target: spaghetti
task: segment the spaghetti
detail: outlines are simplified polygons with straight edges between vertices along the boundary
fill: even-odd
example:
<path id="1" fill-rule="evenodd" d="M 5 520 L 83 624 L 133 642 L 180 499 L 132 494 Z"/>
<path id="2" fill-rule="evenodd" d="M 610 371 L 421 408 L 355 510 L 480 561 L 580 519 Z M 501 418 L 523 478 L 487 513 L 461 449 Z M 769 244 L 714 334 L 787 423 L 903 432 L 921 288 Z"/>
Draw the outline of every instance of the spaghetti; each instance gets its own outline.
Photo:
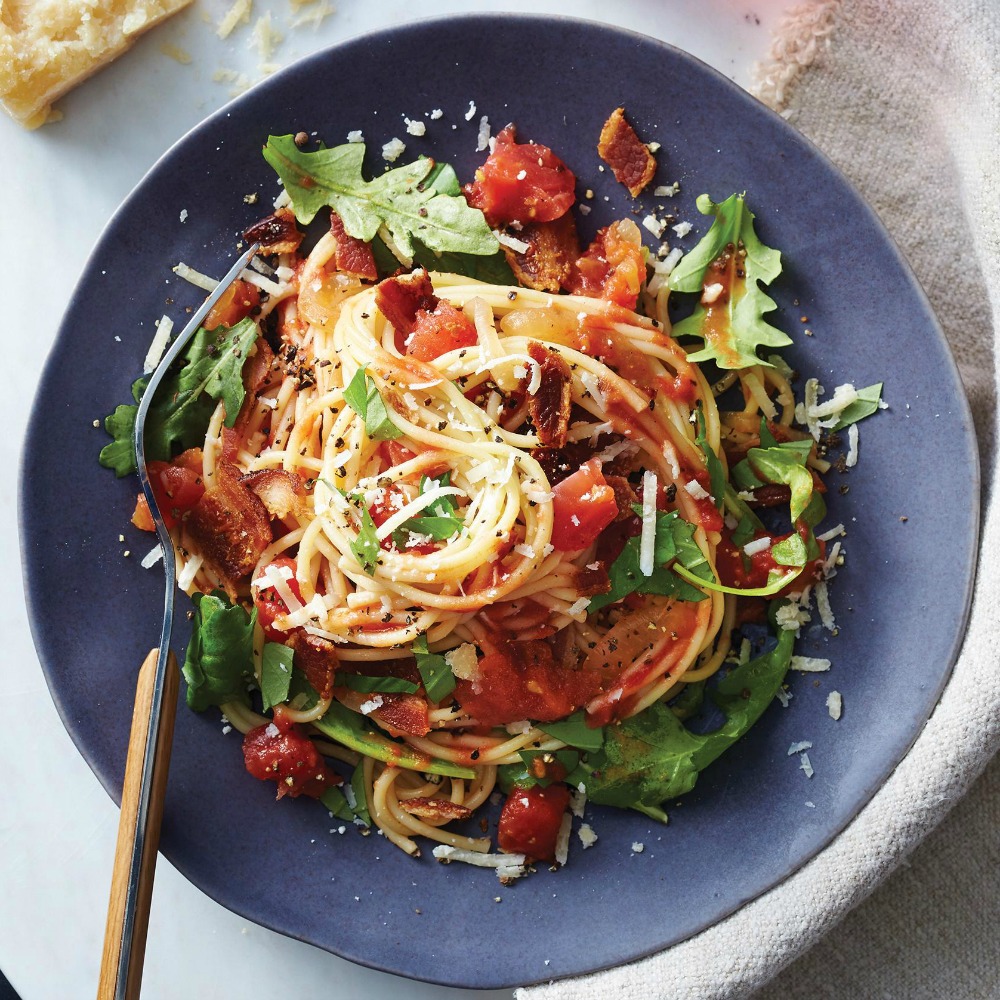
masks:
<path id="1" fill-rule="evenodd" d="M 567 783 L 601 801 L 634 806 L 656 816 L 661 798 L 608 785 L 633 718 L 682 718 L 689 698 L 728 661 L 741 661 L 731 645 L 737 617 L 799 578 L 811 582 L 824 553 L 814 537 L 816 471 L 827 467 L 808 435 L 793 428 L 795 403 L 785 368 L 766 362 L 719 370 L 713 384 L 670 329 L 665 283 L 647 283 L 638 229 L 626 221 L 600 233 L 600 253 L 579 258 L 569 294 L 418 269 L 374 281 L 368 264 L 344 266 L 344 247 L 358 249 L 335 215 L 331 228 L 304 257 L 292 237 L 232 295 L 216 331 L 228 335 L 240 322 L 252 328 L 238 416 L 219 398 L 202 442 L 169 463 L 199 483 L 186 502 L 170 491 L 180 586 L 231 613 L 245 616 L 252 661 L 249 687 L 259 688 L 273 715 L 256 710 L 242 688 L 215 697 L 229 722 L 244 734 L 248 770 L 278 782 L 279 794 L 318 796 L 338 814 L 370 819 L 394 844 L 415 855 L 420 837 L 492 859 L 504 878 L 520 872 L 519 863 L 565 857 Z M 509 792 L 495 857 L 488 837 L 453 828 L 489 800 L 502 774 Z M 785 534 L 766 531 L 753 508 L 790 502 L 793 516 Z M 323 757 L 354 766 L 354 779 L 344 788 Z M 718 268 L 704 279 L 703 309 L 717 301 Z M 188 684 L 195 688 L 207 669 L 189 649 Z M 731 482 L 729 459 L 745 467 L 742 481 Z M 638 274 L 624 298 L 614 282 Z M 738 275 L 742 244 L 727 248 Z M 585 260 L 603 262 L 597 279 Z M 736 399 L 722 412 L 716 398 Z"/>

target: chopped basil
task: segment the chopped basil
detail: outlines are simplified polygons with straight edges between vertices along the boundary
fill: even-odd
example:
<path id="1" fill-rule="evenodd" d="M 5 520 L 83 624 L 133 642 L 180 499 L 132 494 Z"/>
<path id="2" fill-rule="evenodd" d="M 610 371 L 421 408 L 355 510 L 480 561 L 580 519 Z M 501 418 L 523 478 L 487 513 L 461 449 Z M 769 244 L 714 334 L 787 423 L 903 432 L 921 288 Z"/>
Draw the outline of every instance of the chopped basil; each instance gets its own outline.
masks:
<path id="1" fill-rule="evenodd" d="M 696 441 L 705 456 L 707 470 L 709 475 L 711 495 L 720 511 L 723 507 L 726 482 L 726 475 L 722 463 L 707 441 L 704 413 L 700 401 L 696 410 L 697 428 Z"/>
<path id="2" fill-rule="evenodd" d="M 366 506 L 360 503 L 359 513 L 361 524 L 357 537 L 351 544 L 351 549 L 363 571 L 369 576 L 373 576 L 378 563 L 378 557 L 381 550 L 375 524 Z"/>
<path id="3" fill-rule="evenodd" d="M 263 649 L 260 685 L 264 712 L 288 700 L 293 672 L 293 650 L 281 643 L 267 642 Z"/>
<path id="4" fill-rule="evenodd" d="M 339 786 L 329 786 L 320 797 L 320 801 L 332 815 L 347 822 L 353 822 L 354 814 Z"/>
<path id="5" fill-rule="evenodd" d="M 392 421 L 385 404 L 373 380 L 365 368 L 359 368 L 344 391 L 345 400 L 363 420 L 367 435 L 374 440 L 388 440 L 400 437 L 403 433 Z"/>
<path id="6" fill-rule="evenodd" d="M 411 648 L 417 663 L 417 668 L 421 676 L 428 699 L 436 704 L 454 691 L 456 679 L 444 655 L 429 653 L 426 635 L 420 635 L 412 644 Z"/>
<path id="7" fill-rule="evenodd" d="M 352 809 L 354 814 L 363 824 L 366 828 L 371 826 L 371 819 L 368 807 L 363 762 L 359 762 L 352 773 L 350 784 L 354 798 Z"/>

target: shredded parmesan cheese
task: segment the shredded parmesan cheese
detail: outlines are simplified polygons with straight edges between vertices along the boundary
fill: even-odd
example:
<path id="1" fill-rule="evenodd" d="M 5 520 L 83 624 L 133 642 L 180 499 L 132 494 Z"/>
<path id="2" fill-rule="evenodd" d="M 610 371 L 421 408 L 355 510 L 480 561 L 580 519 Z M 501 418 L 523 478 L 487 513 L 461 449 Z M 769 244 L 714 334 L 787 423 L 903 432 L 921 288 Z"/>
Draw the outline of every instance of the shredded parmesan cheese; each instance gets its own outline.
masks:
<path id="1" fill-rule="evenodd" d="M 143 373 L 148 374 L 154 371 L 165 353 L 173 327 L 173 321 L 165 314 L 156 322 L 156 332 L 150 345 L 143 363 Z"/>
<path id="2" fill-rule="evenodd" d="M 639 561 L 640 571 L 646 577 L 652 576 L 654 569 L 654 557 L 656 526 L 656 508 L 657 480 L 654 472 L 647 469 L 643 474 L 642 509 L 642 518 Z"/>

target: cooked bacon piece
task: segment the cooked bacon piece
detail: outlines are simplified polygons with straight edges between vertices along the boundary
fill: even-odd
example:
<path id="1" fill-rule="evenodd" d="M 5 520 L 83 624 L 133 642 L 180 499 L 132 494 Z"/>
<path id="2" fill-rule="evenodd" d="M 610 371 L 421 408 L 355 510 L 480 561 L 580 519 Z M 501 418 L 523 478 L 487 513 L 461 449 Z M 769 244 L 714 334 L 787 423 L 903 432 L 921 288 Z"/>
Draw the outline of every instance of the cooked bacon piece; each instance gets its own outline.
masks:
<path id="1" fill-rule="evenodd" d="M 570 212 L 551 222 L 527 224 L 513 234 L 516 239 L 528 244 L 528 249 L 521 253 L 503 244 L 504 253 L 519 284 L 535 289 L 556 293 L 560 290 L 569 277 L 573 263 L 579 255 L 579 244 L 574 217 Z"/>
<path id="2" fill-rule="evenodd" d="M 633 221 L 627 219 L 618 221 L 600 230 L 586 252 L 575 261 L 566 283 L 566 289 L 572 293 L 600 298 L 634 310 L 646 273 L 641 234 Z"/>
<path id="3" fill-rule="evenodd" d="M 334 694 L 338 701 L 355 712 L 366 714 L 377 722 L 392 735 L 408 734 L 423 737 L 430 731 L 428 704 L 425 698 L 414 694 L 380 693 L 364 693 L 345 688 L 335 688 Z M 377 703 L 375 708 L 365 713 L 361 713 L 361 705 L 371 705 L 372 701 Z"/>
<path id="4" fill-rule="evenodd" d="M 410 334 L 414 329 L 419 309 L 433 311 L 439 300 L 435 294 L 428 272 L 423 267 L 407 275 L 396 276 L 385 279 L 376 286 L 375 297 L 376 305 L 396 331 L 403 336 Z"/>
<path id="5" fill-rule="evenodd" d="M 469 807 L 447 800 L 419 797 L 400 801 L 400 805 L 409 813 L 423 818 L 444 821 L 462 820 L 469 819 L 474 813 Z"/>
<path id="6" fill-rule="evenodd" d="M 260 242 L 260 253 L 265 254 L 288 253 L 296 251 L 304 238 L 304 234 L 297 227 L 294 214 L 289 208 L 279 208 L 272 214 L 252 225 L 244 231 L 243 236 L 248 242 Z"/>
<path id="7" fill-rule="evenodd" d="M 323 638 L 297 630 L 286 634 L 284 641 L 294 652 L 294 665 L 302 671 L 311 685 L 323 699 L 328 699 L 332 696 L 334 685 L 334 678 L 338 665 L 338 657 L 334 644 Z"/>
<path id="8" fill-rule="evenodd" d="M 615 499 L 618 506 L 618 513 L 615 520 L 620 521 L 625 520 L 634 516 L 632 505 L 640 502 L 638 495 L 626 477 L 606 473 L 605 477 L 606 483 L 614 489 Z"/>
<path id="9" fill-rule="evenodd" d="M 213 484 L 191 511 L 186 523 L 205 557 L 231 585 L 251 572 L 272 539 L 269 514 L 261 500 L 240 482 L 240 473 L 228 462 L 219 462 Z"/>
<path id="10" fill-rule="evenodd" d="M 243 476 L 241 480 L 242 485 L 249 489 L 260 498 L 271 517 L 283 519 L 292 514 L 297 514 L 301 511 L 305 490 L 303 480 L 298 474 L 279 469 L 266 469 L 252 472 Z"/>
<path id="11" fill-rule="evenodd" d="M 568 442 L 562 447 L 540 447 L 533 450 L 532 455 L 542 467 L 550 486 L 554 486 L 574 473 L 590 458 L 602 449 L 625 440 L 620 434 L 601 434 L 595 446 L 585 442 Z M 628 471 L 628 452 L 621 452 L 614 458 L 601 464 L 610 483 L 610 476 L 624 476 Z"/>
<path id="12" fill-rule="evenodd" d="M 575 588 L 581 596 L 590 596 L 607 593 L 611 590 L 611 581 L 605 565 L 601 562 L 597 562 L 576 570 Z"/>
<path id="13" fill-rule="evenodd" d="M 560 447 L 566 444 L 569 421 L 572 404 L 571 391 L 571 373 L 568 365 L 562 357 L 539 343 L 531 341 L 528 348 L 529 355 L 541 366 L 541 382 L 538 390 L 533 396 L 529 396 L 529 411 L 542 445 Z"/>
<path id="14" fill-rule="evenodd" d="M 375 260 L 370 244 L 347 233 L 340 217 L 336 212 L 331 211 L 330 230 L 337 244 L 334 256 L 334 263 L 337 270 L 364 279 L 375 281 L 378 276 Z"/>
<path id="15" fill-rule="evenodd" d="M 628 188 L 633 197 L 637 197 L 652 179 L 656 169 L 656 160 L 648 148 L 640 139 L 625 117 L 623 108 L 618 107 L 603 125 L 598 144 L 598 153 L 611 168 L 617 180 Z"/>

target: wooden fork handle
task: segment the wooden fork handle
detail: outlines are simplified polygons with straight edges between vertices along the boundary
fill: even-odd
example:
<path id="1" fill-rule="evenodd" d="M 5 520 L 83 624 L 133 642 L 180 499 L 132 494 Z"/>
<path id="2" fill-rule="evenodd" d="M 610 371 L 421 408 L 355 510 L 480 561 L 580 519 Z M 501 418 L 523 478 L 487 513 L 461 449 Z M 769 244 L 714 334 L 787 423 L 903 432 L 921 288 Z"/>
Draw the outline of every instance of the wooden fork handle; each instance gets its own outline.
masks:
<path id="1" fill-rule="evenodd" d="M 137 821 L 143 767 L 151 721 L 151 707 L 154 691 L 158 649 L 152 649 L 139 671 L 127 756 L 115 857 L 97 996 L 99 1000 L 114 1000 L 119 984 L 119 967 L 122 950 L 131 859 L 137 836 Z M 161 713 L 143 848 L 139 863 L 138 893 L 130 959 L 125 973 L 125 990 L 116 994 L 131 1000 L 139 998 L 149 912 L 176 709 L 179 675 L 175 655 L 169 652 Z"/>

